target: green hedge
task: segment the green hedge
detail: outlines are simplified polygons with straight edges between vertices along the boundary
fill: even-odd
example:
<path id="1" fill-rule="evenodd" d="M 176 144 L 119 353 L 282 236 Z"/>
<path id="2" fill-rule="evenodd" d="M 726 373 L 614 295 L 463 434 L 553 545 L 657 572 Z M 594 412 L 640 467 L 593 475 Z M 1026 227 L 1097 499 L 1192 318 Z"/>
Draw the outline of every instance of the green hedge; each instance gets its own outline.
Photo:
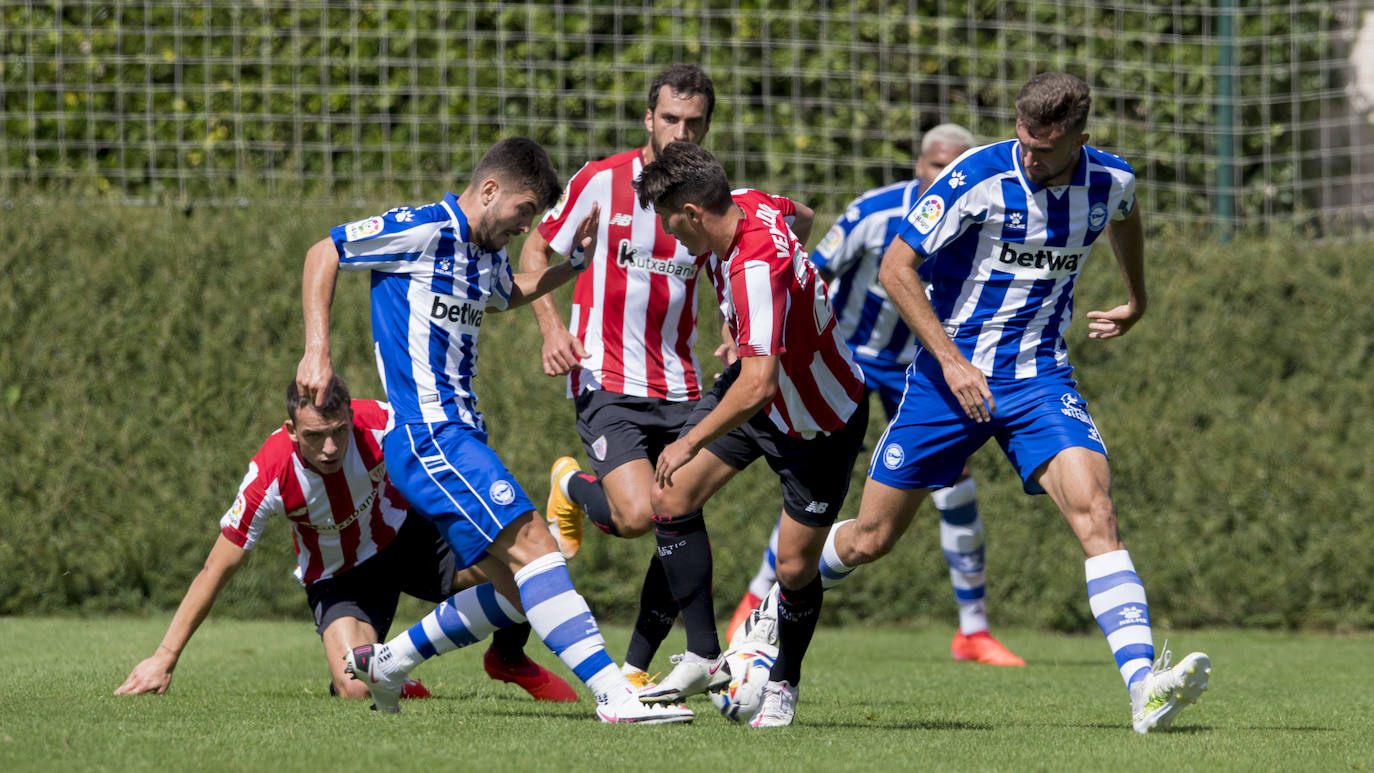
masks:
<path id="1" fill-rule="evenodd" d="M 254 451 L 282 419 L 282 393 L 301 352 L 299 285 L 303 253 L 329 226 L 389 207 L 390 202 L 360 209 L 255 207 L 186 211 L 163 208 L 59 205 L 12 209 L 0 215 L 0 326 L 6 333 L 0 366 L 0 613 L 159 611 L 173 607 L 198 569 Z M 1374 363 L 1374 289 L 1364 256 L 1348 246 L 1241 241 L 1223 246 L 1157 241 L 1149 250 L 1152 310 L 1127 338 L 1107 343 L 1085 341 L 1084 312 L 1118 303 L 1121 279 L 1106 250 L 1095 253 L 1080 283 L 1077 321 L 1070 342 L 1084 393 L 1112 452 L 1116 500 L 1125 537 L 1150 594 L 1156 623 L 1347 629 L 1374 626 L 1369 556 L 1374 554 L 1374 449 L 1368 374 Z M 986 448 L 973 461 L 988 538 L 989 596 L 993 621 L 1070 630 L 1091 627 L 1078 548 L 1050 501 L 1025 496 L 1000 453 Z M 537 503 L 546 495 L 549 462 L 580 449 L 562 382 L 540 374 L 536 325 L 524 310 L 487 318 L 478 386 L 495 446 Z M 827 601 L 827 620 L 934 618 L 953 624 L 953 604 L 932 510 L 924 510 L 895 554 L 859 572 Z M 726 615 L 751 575 L 779 506 L 776 480 L 760 465 L 743 473 L 707 508 L 717 550 L 718 611 Z M 300 615 L 304 610 L 285 527 L 276 523 L 217 609 L 228 615 Z M 598 613 L 629 620 L 651 545 L 593 534 L 571 569 Z M 336 303 L 334 361 L 359 395 L 379 394 L 370 348 L 365 277 L 344 275 Z M 861 495 L 861 469 L 843 515 L 853 515 Z"/>

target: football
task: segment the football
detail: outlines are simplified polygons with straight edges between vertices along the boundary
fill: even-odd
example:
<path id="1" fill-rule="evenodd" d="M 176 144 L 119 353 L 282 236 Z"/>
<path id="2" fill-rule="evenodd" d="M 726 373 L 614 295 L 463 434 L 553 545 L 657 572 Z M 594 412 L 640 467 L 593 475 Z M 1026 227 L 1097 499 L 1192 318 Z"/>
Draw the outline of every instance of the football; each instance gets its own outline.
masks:
<path id="1" fill-rule="evenodd" d="M 758 711 L 762 702 L 763 687 L 767 681 L 778 651 L 776 646 L 765 642 L 751 641 L 740 647 L 732 648 L 725 653 L 726 662 L 731 674 L 731 681 L 724 690 L 708 694 L 709 698 L 722 715 L 733 722 L 748 723 Z"/>

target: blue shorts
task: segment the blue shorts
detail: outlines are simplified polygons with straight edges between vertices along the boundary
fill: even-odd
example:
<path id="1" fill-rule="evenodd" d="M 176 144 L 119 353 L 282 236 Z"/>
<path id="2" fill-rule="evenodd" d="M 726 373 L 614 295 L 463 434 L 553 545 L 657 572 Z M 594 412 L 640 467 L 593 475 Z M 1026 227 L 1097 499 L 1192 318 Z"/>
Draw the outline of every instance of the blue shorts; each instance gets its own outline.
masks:
<path id="1" fill-rule="evenodd" d="M 456 556 L 458 567 L 470 566 L 485 557 L 487 547 L 510 522 L 535 508 L 498 456 L 486 443 L 486 434 L 458 422 L 438 422 L 427 424 L 396 425 L 384 438 L 385 463 L 392 482 L 415 510 L 434 523 Z"/>
<path id="2" fill-rule="evenodd" d="M 1081 447 L 1107 455 L 1106 448 L 1081 396 L 1076 392 L 1076 383 L 1066 374 L 1011 380 L 988 380 L 996 411 L 989 422 L 979 424 L 965 415 L 930 355 L 921 355 L 908 371 L 905 396 L 874 452 L 867 475 L 875 480 L 900 489 L 938 488 L 955 484 L 968 458 L 994 436 L 1023 481 L 1023 489 L 1032 495 L 1045 492 L 1031 477 L 1043 465 L 1066 448 Z"/>
<path id="3" fill-rule="evenodd" d="M 907 364 L 890 361 L 863 359 L 855 357 L 855 361 L 863 371 L 867 392 L 877 392 L 882 403 L 886 418 L 890 421 L 895 415 L 902 398 L 906 385 Z"/>

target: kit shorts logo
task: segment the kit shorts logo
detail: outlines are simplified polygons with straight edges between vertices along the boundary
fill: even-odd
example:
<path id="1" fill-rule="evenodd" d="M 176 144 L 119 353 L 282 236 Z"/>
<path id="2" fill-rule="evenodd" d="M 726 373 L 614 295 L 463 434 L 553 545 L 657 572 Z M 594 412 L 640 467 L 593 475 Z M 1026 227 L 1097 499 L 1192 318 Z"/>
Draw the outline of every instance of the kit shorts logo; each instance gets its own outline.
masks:
<path id="1" fill-rule="evenodd" d="M 500 505 L 509 505 L 515 500 L 515 491 L 512 485 L 508 482 L 504 480 L 498 480 L 492 484 L 489 490 L 489 494 L 492 501 Z"/>
<path id="2" fill-rule="evenodd" d="M 895 470 L 902 466 L 904 459 L 904 453 L 902 447 L 896 443 L 891 443 L 884 448 L 882 458 L 884 466 L 891 470 Z"/>
<path id="3" fill-rule="evenodd" d="M 593 442 L 591 448 L 593 456 L 599 461 L 605 461 L 607 452 L 608 444 L 606 437 L 602 434 Z"/>

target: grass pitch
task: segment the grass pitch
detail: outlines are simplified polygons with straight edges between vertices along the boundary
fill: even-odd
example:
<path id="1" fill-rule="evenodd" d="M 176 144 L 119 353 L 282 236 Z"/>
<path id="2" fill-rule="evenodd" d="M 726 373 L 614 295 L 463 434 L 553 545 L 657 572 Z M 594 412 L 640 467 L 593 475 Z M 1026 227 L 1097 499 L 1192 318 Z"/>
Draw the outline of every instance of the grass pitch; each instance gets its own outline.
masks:
<path id="1" fill-rule="evenodd" d="M 402 716 L 377 716 L 360 703 L 330 699 L 319 641 L 305 622 L 251 622 L 211 619 L 193 641 L 166 696 L 115 697 L 111 692 L 160 639 L 167 618 L 52 619 L 0 617 L 10 676 L 0 708 L 0 770 L 226 770 L 233 771 L 458 770 L 1095 770 L 1374 770 L 1374 658 L 1368 657 L 1374 637 L 1202 630 L 1171 634 L 1176 658 L 1193 648 L 1208 651 L 1215 663 L 1211 687 L 1199 703 L 1181 714 L 1172 732 L 1141 737 L 1130 731 L 1126 697 L 1100 635 L 1064 636 L 1016 630 L 998 632 L 1031 665 L 1021 670 L 954 663 L 947 654 L 949 631 L 941 627 L 821 628 L 809 655 L 796 726 L 764 733 L 728 723 L 702 697 L 690 701 L 699 714 L 692 726 L 618 727 L 595 723 L 589 696 L 575 704 L 536 704 L 512 686 L 490 681 L 480 669 L 481 646 L 446 655 L 416 670 L 437 697 L 404 703 Z M 613 656 L 622 653 L 628 630 L 616 626 L 606 630 Z M 530 654 L 568 675 L 535 641 Z M 683 645 L 676 630 L 655 664 Z"/>

